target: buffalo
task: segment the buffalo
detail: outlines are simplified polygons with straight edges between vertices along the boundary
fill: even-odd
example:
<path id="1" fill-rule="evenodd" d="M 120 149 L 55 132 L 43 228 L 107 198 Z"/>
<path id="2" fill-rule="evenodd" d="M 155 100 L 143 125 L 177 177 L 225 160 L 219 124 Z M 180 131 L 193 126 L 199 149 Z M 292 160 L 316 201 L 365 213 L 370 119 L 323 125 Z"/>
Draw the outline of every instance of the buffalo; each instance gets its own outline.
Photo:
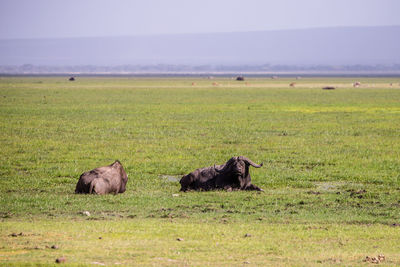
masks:
<path id="1" fill-rule="evenodd" d="M 106 194 L 111 193 L 115 194 L 120 193 L 124 193 L 126 189 L 126 185 L 128 177 L 121 163 L 117 160 L 110 165 L 97 168 L 86 172 L 81 175 L 78 182 L 76 186 L 75 193 L 92 194 Z"/>
<path id="2" fill-rule="evenodd" d="M 217 189 L 223 189 L 228 191 L 237 190 L 252 190 L 263 191 L 262 189 L 252 184 L 249 170 L 250 165 L 257 168 L 263 167 L 263 163 L 258 165 L 247 158 L 242 156 L 237 157 L 233 157 L 224 164 L 220 165 L 215 165 L 211 167 L 206 167 L 198 169 L 182 177 L 180 181 L 181 187 L 181 191 L 194 190 L 202 190 L 207 191 Z"/>

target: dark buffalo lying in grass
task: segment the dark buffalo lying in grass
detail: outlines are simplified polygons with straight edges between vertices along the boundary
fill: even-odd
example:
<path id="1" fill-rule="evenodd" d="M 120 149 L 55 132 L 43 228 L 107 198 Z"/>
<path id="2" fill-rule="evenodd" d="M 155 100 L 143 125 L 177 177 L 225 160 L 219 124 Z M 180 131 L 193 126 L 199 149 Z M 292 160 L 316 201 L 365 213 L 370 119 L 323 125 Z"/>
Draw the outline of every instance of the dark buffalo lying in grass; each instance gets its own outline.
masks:
<path id="1" fill-rule="evenodd" d="M 128 178 L 126 173 L 121 163 L 117 159 L 113 164 L 106 166 L 97 168 L 86 172 L 81 175 L 79 180 L 76 186 L 75 193 L 94 194 L 106 194 L 111 193 L 115 194 L 120 193 L 124 193 L 126 189 L 126 185 Z"/>
<path id="2" fill-rule="evenodd" d="M 251 190 L 264 191 L 251 183 L 251 179 L 249 171 L 249 166 L 260 168 L 263 164 L 258 165 L 247 158 L 242 156 L 237 157 L 233 157 L 224 164 L 211 167 L 200 168 L 182 177 L 180 181 L 181 187 L 181 191 L 194 190 L 205 190 L 205 191 L 217 189 L 224 189 L 229 191 L 236 190 Z"/>

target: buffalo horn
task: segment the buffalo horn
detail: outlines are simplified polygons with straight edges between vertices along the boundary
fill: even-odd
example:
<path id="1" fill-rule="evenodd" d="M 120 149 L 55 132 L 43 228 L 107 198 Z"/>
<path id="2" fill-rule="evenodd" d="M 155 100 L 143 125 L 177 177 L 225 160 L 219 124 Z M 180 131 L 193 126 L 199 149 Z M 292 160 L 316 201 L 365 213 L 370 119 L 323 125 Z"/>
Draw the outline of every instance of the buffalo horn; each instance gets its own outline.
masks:
<path id="1" fill-rule="evenodd" d="M 254 167 L 259 168 L 263 166 L 263 163 L 259 164 L 259 165 L 255 163 L 248 158 L 246 157 L 241 156 L 238 158 L 244 161 L 248 164 Z"/>

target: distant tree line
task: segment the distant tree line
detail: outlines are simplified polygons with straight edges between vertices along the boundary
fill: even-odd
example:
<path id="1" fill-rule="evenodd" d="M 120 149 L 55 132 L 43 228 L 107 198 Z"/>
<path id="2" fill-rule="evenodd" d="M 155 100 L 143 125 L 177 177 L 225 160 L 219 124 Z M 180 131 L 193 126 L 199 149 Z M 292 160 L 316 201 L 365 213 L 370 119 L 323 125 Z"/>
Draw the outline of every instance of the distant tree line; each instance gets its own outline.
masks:
<path id="1" fill-rule="evenodd" d="M 83 65 L 69 66 L 43 66 L 27 64 L 16 66 L 0 66 L 0 74 L 65 74 L 72 73 L 95 74 L 108 73 L 113 74 L 136 73 L 160 73 L 179 72 L 183 73 L 210 72 L 232 72 L 236 73 L 247 72 L 366 72 L 395 72 L 400 71 L 400 64 L 384 65 L 363 65 L 359 64 L 353 65 L 342 65 L 338 66 L 332 65 L 273 65 L 269 64 L 257 65 L 198 65 L 200 66 L 186 65 L 156 64 L 157 65 L 130 65 L 108 66 Z"/>

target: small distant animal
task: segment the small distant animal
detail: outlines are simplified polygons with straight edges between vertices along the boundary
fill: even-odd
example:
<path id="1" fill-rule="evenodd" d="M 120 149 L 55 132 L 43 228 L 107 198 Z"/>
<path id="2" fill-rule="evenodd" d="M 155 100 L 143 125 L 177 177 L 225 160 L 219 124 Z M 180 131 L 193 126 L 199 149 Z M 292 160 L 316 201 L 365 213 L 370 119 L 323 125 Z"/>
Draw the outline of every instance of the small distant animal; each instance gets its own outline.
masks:
<path id="1" fill-rule="evenodd" d="M 277 79 L 279 77 L 275 76 L 272 76 L 271 79 Z"/>
<path id="2" fill-rule="evenodd" d="M 264 163 L 256 164 L 246 157 L 242 156 L 230 158 L 225 164 L 209 167 L 200 168 L 182 177 L 180 181 L 181 187 L 180 191 L 197 190 L 202 190 L 207 191 L 217 189 L 223 189 L 228 191 L 237 190 L 250 190 L 263 191 L 262 189 L 256 186 L 251 183 L 251 177 L 249 171 L 249 167 L 252 166 L 256 168 L 262 167 Z"/>
<path id="3" fill-rule="evenodd" d="M 121 163 L 117 160 L 110 165 L 97 168 L 86 172 L 81 175 L 78 181 L 76 186 L 75 193 L 90 194 L 106 194 L 111 193 L 115 194 L 120 193 L 124 193 L 126 190 L 126 185 L 128 177 Z"/>
<path id="4" fill-rule="evenodd" d="M 213 82 L 212 84 L 213 86 L 217 86 L 220 85 L 216 82 Z"/>
<path id="5" fill-rule="evenodd" d="M 197 84 L 194 82 L 192 82 L 192 86 L 195 86 Z"/>
<path id="6" fill-rule="evenodd" d="M 332 90 L 337 89 L 335 87 L 331 86 L 325 86 L 327 87 L 323 87 L 322 89 L 327 90 Z"/>
<path id="7" fill-rule="evenodd" d="M 361 83 L 357 81 L 358 82 L 354 82 L 353 85 L 353 87 L 358 87 L 362 84 Z"/>
<path id="8" fill-rule="evenodd" d="M 245 79 L 243 76 L 239 76 L 235 79 L 238 81 L 244 81 Z"/>
<path id="9" fill-rule="evenodd" d="M 70 81 L 75 81 L 75 78 L 74 77 L 70 77 L 69 80 Z"/>
<path id="10" fill-rule="evenodd" d="M 290 83 L 290 87 L 295 87 L 296 83 L 295 82 L 291 82 L 293 83 Z"/>

